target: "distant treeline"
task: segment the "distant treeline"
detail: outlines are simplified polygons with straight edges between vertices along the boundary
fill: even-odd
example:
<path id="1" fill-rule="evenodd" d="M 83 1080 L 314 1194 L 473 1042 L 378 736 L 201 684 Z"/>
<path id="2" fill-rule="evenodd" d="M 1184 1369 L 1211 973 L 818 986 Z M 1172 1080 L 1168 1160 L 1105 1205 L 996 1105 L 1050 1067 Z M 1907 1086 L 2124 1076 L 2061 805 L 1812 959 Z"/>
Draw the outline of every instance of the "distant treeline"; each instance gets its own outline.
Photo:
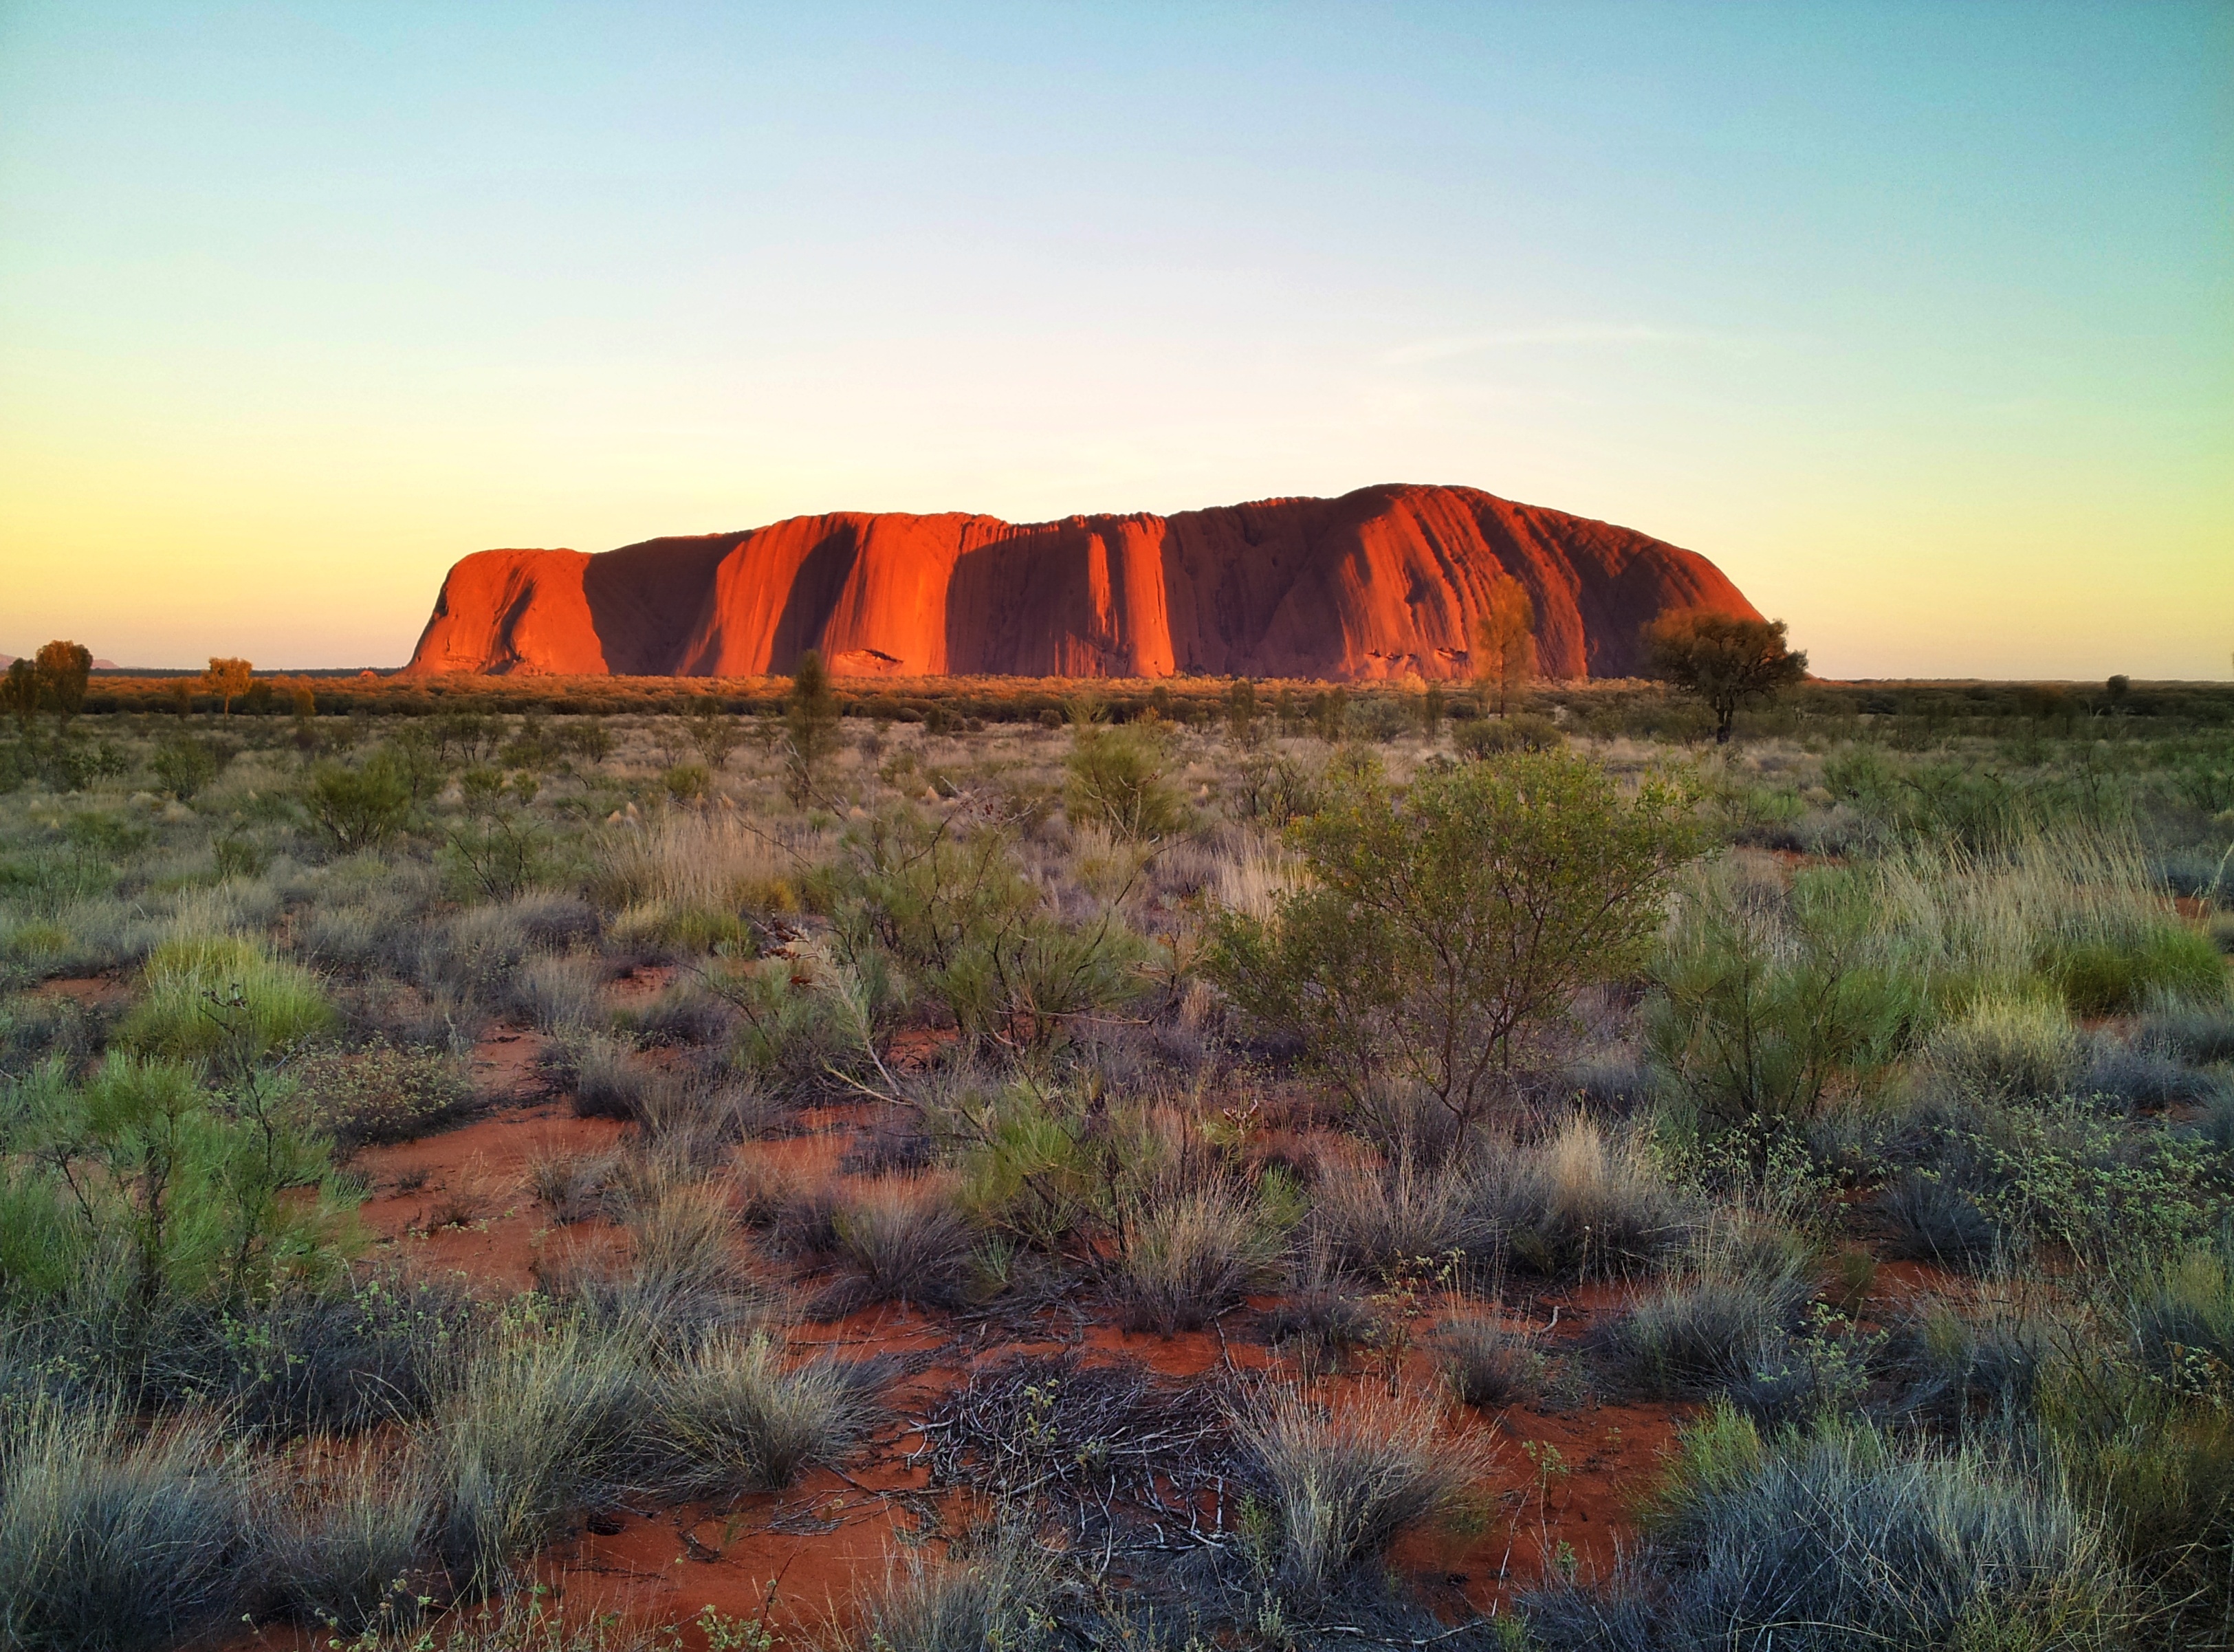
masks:
<path id="1" fill-rule="evenodd" d="M 1963 733 L 2068 735 L 2124 720 L 2149 720 L 2158 728 L 2234 724 L 2234 684 L 2112 680 L 2105 683 L 1811 682 L 1767 708 L 1740 717 L 1741 732 L 1760 735 L 1863 723 L 1933 741 Z M 300 715 L 306 698 L 317 715 L 430 715 L 450 710 L 589 715 L 678 715 L 714 703 L 732 715 L 766 716 L 781 712 L 788 678 L 427 676 L 290 673 L 260 677 L 232 708 L 234 715 Z M 1232 679 L 1184 678 L 1157 682 L 977 677 L 834 683 L 844 715 L 963 729 L 990 723 L 1058 724 L 1084 713 L 1116 723 L 1149 716 L 1187 725 L 1227 721 L 1236 690 Z M 1416 724 L 1425 711 L 1461 721 L 1484 715 L 1484 702 L 1471 685 L 1409 686 L 1259 681 L 1250 685 L 1254 715 L 1292 728 L 1373 736 Z M 1704 710 L 1659 683 L 1630 680 L 1534 685 L 1526 703 L 1577 734 L 1685 739 L 1712 734 Z M 99 674 L 89 682 L 82 709 L 88 714 L 204 713 L 219 708 L 191 673 Z"/>

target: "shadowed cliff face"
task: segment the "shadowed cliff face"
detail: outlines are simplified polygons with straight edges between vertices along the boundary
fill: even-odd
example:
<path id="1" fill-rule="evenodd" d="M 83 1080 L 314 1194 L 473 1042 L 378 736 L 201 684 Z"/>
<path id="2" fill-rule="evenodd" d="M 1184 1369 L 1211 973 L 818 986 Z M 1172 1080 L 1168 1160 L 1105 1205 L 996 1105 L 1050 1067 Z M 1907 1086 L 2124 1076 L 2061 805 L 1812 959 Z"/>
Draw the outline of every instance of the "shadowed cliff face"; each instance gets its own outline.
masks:
<path id="1" fill-rule="evenodd" d="M 1359 681 L 1468 676 L 1470 641 L 1489 592 L 1516 579 L 1532 597 L 1540 669 L 1558 678 L 1635 675 L 1640 627 L 1667 609 L 1699 606 L 1757 617 L 1745 597 L 1705 558 L 1631 531 L 1457 487 L 1387 485 L 1331 499 L 1276 500 L 1168 516 L 1082 517 L 1022 526 L 976 515 L 840 514 L 791 519 L 742 533 L 657 539 L 594 556 L 571 551 L 494 550 L 467 557 L 450 571 L 409 670 L 743 676 L 786 672 L 812 647 L 844 675 L 1148 677 L 1187 673 Z"/>

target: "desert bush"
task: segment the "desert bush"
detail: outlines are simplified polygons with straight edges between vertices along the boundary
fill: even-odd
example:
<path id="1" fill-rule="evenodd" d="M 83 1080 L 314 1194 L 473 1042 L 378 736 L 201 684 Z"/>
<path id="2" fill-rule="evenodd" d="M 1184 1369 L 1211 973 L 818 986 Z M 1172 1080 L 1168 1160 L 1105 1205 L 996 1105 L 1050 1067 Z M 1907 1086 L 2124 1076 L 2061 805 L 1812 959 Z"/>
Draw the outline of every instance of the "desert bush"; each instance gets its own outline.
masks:
<path id="1" fill-rule="evenodd" d="M 452 1055 L 376 1041 L 349 1051 L 317 1050 L 292 1068 L 307 1121 L 344 1154 L 367 1144 L 408 1140 L 449 1128 L 466 1119 L 476 1107 L 476 1096 L 465 1063 Z"/>
<path id="2" fill-rule="evenodd" d="M 402 764 L 392 753 L 379 750 L 354 767 L 332 761 L 315 765 L 302 793 L 304 807 L 315 829 L 340 853 L 349 854 L 376 847 L 404 833 L 412 812 L 412 790 Z"/>
<path id="3" fill-rule="evenodd" d="M 58 1294 L 92 1258 L 114 1257 L 123 1294 L 144 1311 L 169 1296 L 252 1300 L 293 1283 L 328 1279 L 339 1269 L 354 1237 L 345 1208 L 330 1195 L 326 1146 L 296 1133 L 281 1112 L 251 1094 L 251 1105 L 221 1107 L 194 1070 L 180 1063 L 113 1055 L 81 1086 L 49 1067 L 16 1101 L 7 1144 L 20 1156 L 0 1185 L 0 1239 L 9 1265 L 0 1283 L 29 1294 Z"/>
<path id="4" fill-rule="evenodd" d="M 71 1406 L 36 1398 L 25 1407 L 0 1409 L 0 1641 L 29 1652 L 161 1652 L 237 1620 L 253 1578 L 243 1563 L 247 1535 L 246 1508 L 238 1462 L 210 1425 L 173 1421 L 146 1431 L 110 1406 Z"/>
<path id="5" fill-rule="evenodd" d="M 968 826 L 957 816 L 936 822 L 905 808 L 878 815 L 848 839 L 849 859 L 839 879 L 837 915 L 843 969 L 828 972 L 848 1007 L 857 1046 L 885 1022 L 907 981 L 917 983 L 943 1008 L 972 1045 L 996 1044 L 1042 1055 L 1068 1040 L 1073 1017 L 1115 1012 L 1140 996 L 1146 946 L 1124 922 L 1117 899 L 1095 900 L 1092 910 L 1074 924 L 1023 872 L 1009 833 L 995 826 Z"/>
<path id="6" fill-rule="evenodd" d="M 1111 1285 L 1127 1329 L 1163 1333 L 1198 1329 L 1240 1302 L 1251 1284 L 1265 1277 L 1278 1251 L 1278 1239 L 1242 1189 L 1224 1181 L 1146 1198 L 1121 1224 L 1120 1249 Z"/>
<path id="7" fill-rule="evenodd" d="M 1558 1582 L 1525 1600 L 1531 1632 L 1545 1646 L 1623 1652 L 1776 1643 L 1844 1652 L 1901 1647 L 2087 1648 L 2122 1644 L 2129 1594 L 2098 1525 L 2052 1476 L 1974 1446 L 1949 1449 L 1897 1440 L 1865 1425 L 1830 1422 L 1766 1440 L 1753 1423 L 1723 1407 L 1689 1431 L 1648 1519 L 1652 1549 L 1602 1592 Z"/>
<path id="8" fill-rule="evenodd" d="M 1713 1129 L 1806 1120 L 1836 1091 L 1852 1088 L 1885 1069 L 1904 1050 L 1922 1009 L 1916 983 L 1887 963 L 1871 933 L 1868 891 L 1858 879 L 1833 872 L 1801 875 L 1786 891 L 1742 885 L 1728 875 L 1702 877 L 1690 889 L 1652 967 L 1656 989 L 1646 1013 L 1646 1041 L 1662 1081 Z"/>
<path id="9" fill-rule="evenodd" d="M 1354 1095 L 1364 1095 L 1388 1072 L 1432 1093 L 1457 1116 L 1470 1120 L 1509 1079 L 1516 1055 L 1532 1035 L 1560 1021 L 1575 990 L 1591 980 L 1619 977 L 1644 958 L 1666 873 L 1690 846 L 1676 794 L 1651 782 L 1628 805 L 1597 767 L 1561 754 L 1539 754 L 1425 771 L 1401 800 L 1371 776 L 1347 781 L 1319 813 L 1290 829 L 1313 885 L 1283 900 L 1270 923 L 1229 911 L 1214 919 L 1208 969 L 1219 985 L 1255 1017 L 1297 1034 Z"/>
<path id="10" fill-rule="evenodd" d="M 188 800 L 212 781 L 234 756 L 236 749 L 228 742 L 180 735 L 159 740 L 149 766 L 160 787 L 182 801 Z"/>
<path id="11" fill-rule="evenodd" d="M 839 1462 L 851 1451 L 877 1413 L 872 1392 L 875 1371 L 852 1369 L 827 1359 L 786 1365 L 769 1335 L 710 1335 L 660 1377 L 650 1414 L 650 1481 L 667 1495 L 709 1498 L 782 1489 L 811 1465 Z"/>
<path id="12" fill-rule="evenodd" d="M 1174 835 L 1186 829 L 1190 819 L 1184 801 L 1164 778 L 1162 742 L 1154 728 L 1137 723 L 1114 728 L 1088 724 L 1078 727 L 1066 765 L 1065 810 L 1074 823 L 1099 825 L 1124 841 L 1153 840 Z"/>
<path id="13" fill-rule="evenodd" d="M 733 1068 L 775 1094 L 803 1097 L 831 1085 L 833 1070 L 846 1072 L 863 1063 L 862 1029 L 842 999 L 796 975 L 794 959 L 780 957 L 748 963 L 717 957 L 703 976 L 708 990 L 736 1012 L 728 1058 Z M 875 1010 L 871 1008 L 866 1036 L 876 1037 Z"/>
<path id="14" fill-rule="evenodd" d="M 1266 1583 L 1282 1597 L 1307 1610 L 1316 1609 L 1382 1555 L 1401 1531 L 1453 1508 L 1486 1465 L 1471 1436 L 1446 1435 L 1436 1404 L 1368 1390 L 1334 1409 L 1323 1407 L 1298 1391 L 1281 1389 L 1238 1415 L 1235 1425 L 1249 1482 L 1263 1502 L 1263 1523 L 1254 1534 L 1255 1564 Z"/>
<path id="15" fill-rule="evenodd" d="M 1453 747 L 1468 758 L 1481 759 L 1517 752 L 1545 752 L 1557 749 L 1565 742 L 1564 734 L 1551 718 L 1537 714 L 1515 713 L 1502 717 L 1467 719 L 1453 724 L 1452 734 Z"/>
<path id="16" fill-rule="evenodd" d="M 251 1054 L 285 1050 L 331 1030 L 336 1013 L 314 976 L 300 966 L 273 957 L 262 944 L 238 935 L 186 936 L 162 943 L 147 958 L 141 997 L 118 1026 L 118 1041 L 151 1055 L 192 1060 L 214 1055 L 223 1047 L 244 1045 Z"/>
<path id="17" fill-rule="evenodd" d="M 1231 812 L 1239 819 L 1259 822 L 1274 828 L 1284 828 L 1297 819 L 1316 813 L 1321 803 L 1321 790 L 1317 776 L 1291 758 L 1277 755 L 1251 758 L 1238 767 L 1229 794 Z"/>

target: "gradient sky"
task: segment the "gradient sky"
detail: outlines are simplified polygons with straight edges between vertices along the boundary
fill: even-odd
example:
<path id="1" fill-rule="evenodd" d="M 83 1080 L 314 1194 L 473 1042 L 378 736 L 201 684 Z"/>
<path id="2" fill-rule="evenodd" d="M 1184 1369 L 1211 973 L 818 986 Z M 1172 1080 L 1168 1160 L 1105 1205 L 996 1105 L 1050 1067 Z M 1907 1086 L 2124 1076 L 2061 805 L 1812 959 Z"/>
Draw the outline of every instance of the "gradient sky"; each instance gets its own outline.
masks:
<path id="1" fill-rule="evenodd" d="M 2234 3 L 2120 3 L 970 6 L 100 3 L 0 3 L 0 653 L 68 635 L 124 663 L 397 664 L 408 656 L 449 563 L 486 545 L 611 545 L 833 509 L 978 510 L 1023 520 L 1097 510 L 1166 511 L 1394 480 L 1460 483 L 1638 528 L 1710 555 L 1832 676 L 2228 677 L 2234 655 Z"/>

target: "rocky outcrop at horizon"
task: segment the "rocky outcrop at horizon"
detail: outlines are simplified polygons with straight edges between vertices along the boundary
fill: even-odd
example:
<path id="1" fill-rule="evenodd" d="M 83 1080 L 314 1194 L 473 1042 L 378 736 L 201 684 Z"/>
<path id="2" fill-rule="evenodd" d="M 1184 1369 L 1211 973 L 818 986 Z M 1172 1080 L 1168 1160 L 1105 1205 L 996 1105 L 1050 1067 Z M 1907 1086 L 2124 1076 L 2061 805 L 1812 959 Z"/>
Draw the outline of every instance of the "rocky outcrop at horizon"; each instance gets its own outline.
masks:
<path id="1" fill-rule="evenodd" d="M 977 675 L 1134 678 L 1185 674 L 1362 681 L 1466 677 L 1476 621 L 1493 590 L 1516 580 L 1533 599 L 1539 668 L 1548 677 L 1623 676 L 1640 669 L 1640 628 L 1669 608 L 1702 607 L 1758 617 L 1744 595 L 1706 558 L 1638 532 L 1457 486 L 1383 484 L 1332 499 L 1283 499 L 1172 514 L 1081 517 L 1025 526 L 975 514 L 845 513 L 796 518 L 743 532 L 660 539 L 595 555 L 568 550 L 491 550 L 466 557 L 451 569 L 407 671 L 748 677 L 789 671 L 804 650 L 819 648 L 834 671 L 853 676 Z"/>

